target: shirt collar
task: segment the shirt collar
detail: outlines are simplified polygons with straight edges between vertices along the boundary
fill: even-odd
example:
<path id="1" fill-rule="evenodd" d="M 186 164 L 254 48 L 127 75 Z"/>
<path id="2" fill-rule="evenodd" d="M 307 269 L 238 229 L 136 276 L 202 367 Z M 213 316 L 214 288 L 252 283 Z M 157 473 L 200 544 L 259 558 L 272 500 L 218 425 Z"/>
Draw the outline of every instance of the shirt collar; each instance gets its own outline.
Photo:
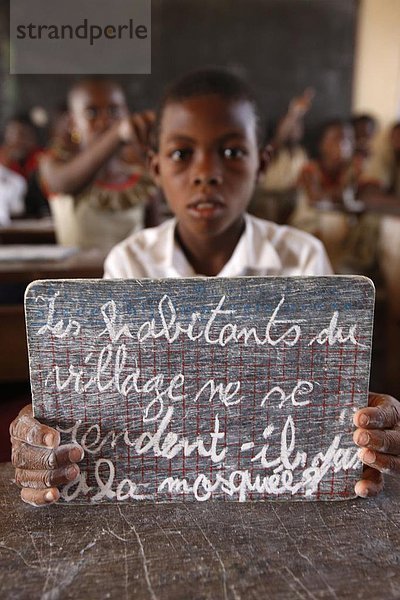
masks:
<path id="1" fill-rule="evenodd" d="M 282 266 L 279 256 L 271 243 L 266 238 L 265 230 L 261 231 L 256 222 L 247 212 L 244 216 L 245 220 L 245 229 L 231 257 L 218 276 L 230 277 L 234 277 L 246 275 L 256 275 L 261 271 L 264 275 L 267 270 L 271 270 L 271 274 L 280 273 Z"/>
<path id="2" fill-rule="evenodd" d="M 245 275 L 256 275 L 261 271 L 264 275 L 267 269 L 271 271 L 271 275 L 281 272 L 282 266 L 281 260 L 272 243 L 266 239 L 264 229 L 261 233 L 256 221 L 247 212 L 244 216 L 245 222 L 245 228 L 231 257 L 218 275 L 222 277 L 235 277 Z M 164 248 L 163 263 L 171 276 L 180 277 L 193 277 L 197 275 L 183 253 L 175 238 L 176 219 L 174 218 L 168 221 L 159 239 Z"/>

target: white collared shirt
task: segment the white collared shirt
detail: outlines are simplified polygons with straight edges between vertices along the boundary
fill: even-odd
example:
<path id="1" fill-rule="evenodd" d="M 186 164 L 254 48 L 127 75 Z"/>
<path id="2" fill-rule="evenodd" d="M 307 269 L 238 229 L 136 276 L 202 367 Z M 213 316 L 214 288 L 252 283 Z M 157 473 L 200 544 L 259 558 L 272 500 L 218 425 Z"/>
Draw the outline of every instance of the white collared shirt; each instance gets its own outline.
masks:
<path id="1" fill-rule="evenodd" d="M 231 257 L 217 276 L 222 277 L 255 276 L 273 276 L 328 275 L 333 272 L 322 243 L 311 235 L 291 227 L 278 225 L 246 214 L 244 231 Z M 158 227 L 145 229 L 133 234 L 114 247 L 106 258 L 105 265 L 104 278 L 108 279 L 119 278 L 123 279 L 136 278 L 170 278 L 193 277 L 197 275 L 188 261 L 175 239 L 176 219 L 170 219 Z"/>

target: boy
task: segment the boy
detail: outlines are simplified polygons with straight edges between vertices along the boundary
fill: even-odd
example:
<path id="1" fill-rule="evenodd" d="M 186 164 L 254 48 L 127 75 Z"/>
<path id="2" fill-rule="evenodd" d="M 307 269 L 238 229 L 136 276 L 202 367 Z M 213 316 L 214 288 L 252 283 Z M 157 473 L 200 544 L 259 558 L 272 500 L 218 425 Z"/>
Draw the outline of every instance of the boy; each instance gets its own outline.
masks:
<path id="1" fill-rule="evenodd" d="M 259 151 L 257 141 L 257 114 L 254 101 L 246 85 L 229 72 L 210 70 L 189 74 L 172 87 L 166 95 L 160 109 L 156 132 L 157 142 L 151 158 L 153 173 L 176 217 L 159 227 L 135 234 L 114 248 L 106 260 L 104 277 L 179 277 L 199 274 L 209 276 L 265 275 L 318 275 L 331 273 L 330 266 L 321 243 L 307 234 L 256 219 L 245 214 L 257 177 L 267 158 L 263 151 Z M 21 496 L 24 501 L 37 505 L 50 503 L 60 498 L 57 486 L 75 479 L 80 471 L 77 463 L 84 453 L 77 445 L 59 446 L 59 433 L 33 420 L 30 407 L 26 407 L 12 424 L 13 463 L 16 467 L 16 482 L 23 487 Z M 400 434 L 392 430 L 399 420 L 400 404 L 390 397 L 371 395 L 372 408 L 362 409 L 355 416 L 356 425 L 365 427 L 354 432 L 356 444 L 368 447 L 362 458 L 371 460 L 376 469 L 399 470 L 397 457 L 374 453 L 372 449 L 381 449 L 394 455 L 400 451 Z M 363 496 L 376 494 L 383 486 L 380 472 L 369 467 L 355 492 Z"/>
<path id="2" fill-rule="evenodd" d="M 155 212 L 156 195 L 154 185 L 143 167 L 143 150 L 155 115 L 150 111 L 130 115 L 123 90 L 115 81 L 102 78 L 86 78 L 74 84 L 68 94 L 69 117 L 72 128 L 70 147 L 54 145 L 45 153 L 40 162 L 41 181 L 50 198 L 50 205 L 55 223 L 58 242 L 63 245 L 84 248 L 99 248 L 108 251 L 118 242 L 134 231 L 141 229 L 145 223 L 154 225 L 158 222 Z"/>

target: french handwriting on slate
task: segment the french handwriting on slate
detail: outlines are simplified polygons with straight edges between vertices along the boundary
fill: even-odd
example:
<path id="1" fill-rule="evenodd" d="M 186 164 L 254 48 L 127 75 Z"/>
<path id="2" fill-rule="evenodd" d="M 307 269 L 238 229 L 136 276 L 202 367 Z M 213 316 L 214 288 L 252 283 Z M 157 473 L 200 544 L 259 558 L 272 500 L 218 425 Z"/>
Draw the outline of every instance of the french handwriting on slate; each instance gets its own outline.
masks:
<path id="1" fill-rule="evenodd" d="M 168 295 L 164 295 L 158 303 L 157 315 L 141 324 L 136 332 L 130 323 L 118 324 L 118 313 L 115 301 L 111 300 L 99 307 L 106 328 L 98 334 L 100 338 L 107 334 L 112 342 L 117 342 L 121 337 L 136 338 L 140 345 L 150 338 L 158 339 L 163 338 L 169 343 L 177 341 L 182 335 L 193 341 L 203 339 L 207 344 L 225 346 L 230 343 L 239 343 L 243 338 L 245 347 L 252 343 L 258 346 L 270 345 L 275 347 L 282 344 L 291 348 L 300 341 L 302 330 L 300 324 L 306 323 L 305 319 L 289 319 L 279 318 L 279 313 L 285 302 L 285 295 L 283 295 L 269 318 L 265 331 L 259 332 L 256 325 L 249 327 L 240 327 L 240 324 L 228 322 L 223 325 L 219 324 L 219 317 L 226 315 L 235 316 L 235 310 L 223 308 L 227 297 L 222 296 L 216 307 L 203 314 L 198 311 L 192 313 L 188 323 L 179 320 L 174 304 Z M 328 324 L 311 339 L 308 345 L 329 343 L 329 345 L 348 343 L 364 347 L 357 339 L 357 324 L 351 324 L 346 331 L 339 324 L 339 311 L 334 311 Z M 49 332 L 57 337 L 78 336 L 81 330 L 81 323 L 71 318 L 55 321 L 56 301 L 59 292 L 57 292 L 50 299 L 39 295 L 35 300 L 48 301 L 48 312 L 47 323 L 38 330 L 38 336 Z M 283 333 L 275 332 L 283 327 L 287 327 Z M 205 322 L 204 327 L 200 324 Z"/>
<path id="2" fill-rule="evenodd" d="M 78 480 L 62 488 L 62 497 L 68 502 L 87 495 L 92 502 L 108 499 L 118 501 L 183 496 L 203 501 L 217 494 L 245 501 L 249 496 L 314 495 L 327 473 L 346 472 L 360 468 L 356 449 L 336 430 L 330 437 L 325 433 L 322 450 L 309 452 L 303 449 L 296 424 L 296 413 L 309 410 L 323 383 L 316 377 L 299 376 L 288 382 L 284 378 L 258 382 L 257 409 L 257 429 L 250 439 L 241 438 L 239 447 L 230 445 L 228 416 L 241 405 L 248 406 L 240 375 L 216 376 L 204 369 L 196 381 L 177 368 L 156 370 L 149 364 L 141 365 L 139 352 L 152 352 L 154 342 L 169 347 L 201 342 L 203 346 L 213 348 L 237 347 L 279 352 L 300 347 L 302 353 L 313 352 L 317 347 L 368 349 L 356 323 L 348 323 L 339 310 L 333 310 L 315 330 L 304 315 L 294 316 L 286 309 L 287 295 L 282 294 L 261 323 L 248 323 L 249 317 L 230 307 L 225 293 L 201 310 L 180 311 L 168 294 L 160 295 L 143 320 L 130 319 L 117 301 L 110 299 L 93 307 L 95 318 L 89 320 L 65 313 L 60 291 L 48 296 L 41 294 L 34 297 L 34 302 L 45 308 L 45 320 L 34 333 L 45 345 L 47 336 L 52 342 L 71 346 L 83 336 L 93 342 L 79 357 L 73 353 L 57 352 L 43 377 L 45 389 L 59 393 L 67 392 L 83 399 L 92 394 L 98 396 L 116 393 L 126 399 L 140 397 L 141 431 L 129 427 L 103 431 L 100 423 L 90 424 L 78 420 L 60 431 L 72 441 L 80 443 L 92 461 L 91 480 L 84 470 Z M 175 459 L 203 459 L 202 466 L 191 471 L 188 476 L 165 475 L 166 467 L 159 481 L 146 481 L 146 475 L 118 477 L 118 459 L 112 455 L 122 448 L 131 459 L 147 456 L 171 465 Z M 183 402 L 186 407 L 208 404 L 213 406 L 213 414 L 207 431 L 182 434 L 182 413 L 176 412 Z M 352 409 L 346 409 L 335 416 L 343 425 L 344 414 L 350 422 Z M 213 467 L 204 469 L 204 461 Z M 275 421 L 281 410 L 284 416 Z M 274 412 L 272 416 L 268 412 L 272 405 Z M 247 467 L 241 469 L 241 460 Z"/>

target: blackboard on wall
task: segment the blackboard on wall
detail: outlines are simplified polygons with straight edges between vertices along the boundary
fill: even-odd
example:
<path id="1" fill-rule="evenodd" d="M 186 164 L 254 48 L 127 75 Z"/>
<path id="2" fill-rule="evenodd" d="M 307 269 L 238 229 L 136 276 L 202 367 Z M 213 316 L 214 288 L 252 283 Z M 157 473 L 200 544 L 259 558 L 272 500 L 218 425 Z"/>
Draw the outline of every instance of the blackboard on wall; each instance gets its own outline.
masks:
<path id="1" fill-rule="evenodd" d="M 308 122 L 312 126 L 324 119 L 339 115 L 346 116 L 350 113 L 354 47 L 357 6 L 356 0 L 152 0 L 152 75 L 123 76 L 118 78 L 127 90 L 131 109 L 142 109 L 154 106 L 165 84 L 186 71 L 206 65 L 228 66 L 247 77 L 255 89 L 266 122 L 273 121 L 285 111 L 290 98 L 299 93 L 307 86 L 313 86 L 318 93 Z M 39 104 L 51 109 L 65 100 L 66 92 L 74 77 L 46 76 L 6 76 L 1 88 L 3 99 L 7 96 L 7 87 L 15 87 L 20 110 Z M 2 20 L 8 19 L 3 6 Z"/>

